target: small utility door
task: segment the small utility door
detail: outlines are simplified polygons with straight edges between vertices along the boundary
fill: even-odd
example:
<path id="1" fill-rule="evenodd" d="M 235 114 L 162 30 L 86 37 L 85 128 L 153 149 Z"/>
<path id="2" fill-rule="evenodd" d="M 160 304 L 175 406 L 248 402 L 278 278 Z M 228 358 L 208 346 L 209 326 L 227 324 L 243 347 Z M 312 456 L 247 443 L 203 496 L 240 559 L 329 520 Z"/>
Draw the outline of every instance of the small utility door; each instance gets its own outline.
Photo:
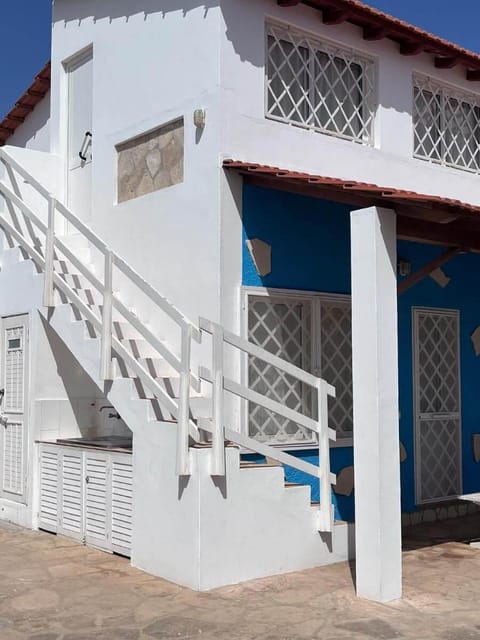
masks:
<path id="1" fill-rule="evenodd" d="M 461 461 L 460 361 L 459 340 L 459 312 L 433 309 L 413 309 L 414 342 L 415 441 L 416 493 L 416 502 L 420 504 L 451 498 L 460 494 L 462 490 Z"/>
<path id="2" fill-rule="evenodd" d="M 106 453 L 86 451 L 85 456 L 85 541 L 87 545 L 93 546 L 103 549 L 109 549 L 111 542 L 111 493 L 112 489 L 111 482 L 111 456 Z"/>
<path id="3" fill-rule="evenodd" d="M 87 222 L 91 220 L 92 198 L 91 184 L 92 180 L 93 108 L 93 50 L 89 50 L 79 55 L 66 65 L 67 83 L 67 205 L 82 221 Z"/>
<path id="4" fill-rule="evenodd" d="M 27 449 L 27 423 L 28 361 L 28 316 L 24 315 L 5 318 L 2 319 L 2 346 L 1 387 L 4 392 L 1 409 L 2 418 L 0 428 L 1 474 L 1 496 L 21 503 L 26 501 Z"/>

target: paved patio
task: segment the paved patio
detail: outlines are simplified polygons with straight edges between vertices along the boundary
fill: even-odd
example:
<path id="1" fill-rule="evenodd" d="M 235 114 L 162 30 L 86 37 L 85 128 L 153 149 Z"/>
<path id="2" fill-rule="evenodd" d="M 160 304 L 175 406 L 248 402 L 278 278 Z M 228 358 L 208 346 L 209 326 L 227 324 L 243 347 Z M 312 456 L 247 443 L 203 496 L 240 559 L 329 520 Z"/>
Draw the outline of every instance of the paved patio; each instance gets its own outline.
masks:
<path id="1" fill-rule="evenodd" d="M 324 640 L 406 639 L 427 640 L 480 640 L 480 551 L 458 541 L 470 539 L 480 534 L 480 515 L 472 515 L 438 524 L 425 524 L 409 530 L 405 544 L 404 563 L 404 599 L 385 606 L 355 599 L 352 581 L 352 568 L 347 563 L 220 589 L 206 594 L 199 594 L 152 577 L 130 567 L 127 560 L 87 548 L 67 539 L 40 532 L 32 532 L 0 524 L 0 640 L 164 640 L 189 638 L 241 640 L 301 640 L 317 638 Z"/>

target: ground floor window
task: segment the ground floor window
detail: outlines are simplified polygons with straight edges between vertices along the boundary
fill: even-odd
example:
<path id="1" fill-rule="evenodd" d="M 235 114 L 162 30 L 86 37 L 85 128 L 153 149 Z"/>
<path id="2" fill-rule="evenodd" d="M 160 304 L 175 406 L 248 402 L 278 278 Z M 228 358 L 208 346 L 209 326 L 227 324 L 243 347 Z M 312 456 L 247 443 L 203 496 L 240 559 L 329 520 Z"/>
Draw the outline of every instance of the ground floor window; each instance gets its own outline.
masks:
<path id="1" fill-rule="evenodd" d="M 336 429 L 338 442 L 347 445 L 351 444 L 353 425 L 351 309 L 350 296 L 253 288 L 246 290 L 246 330 L 249 340 L 291 363 L 325 379 L 336 388 L 337 398 L 330 399 L 329 410 L 330 427 Z M 316 417 L 316 396 L 310 387 L 251 355 L 246 364 L 246 375 L 251 388 L 311 417 Z M 257 405 L 249 403 L 246 420 L 249 435 L 259 440 L 280 445 L 298 445 L 303 446 L 315 443 L 309 431 L 287 419 L 272 413 Z"/>

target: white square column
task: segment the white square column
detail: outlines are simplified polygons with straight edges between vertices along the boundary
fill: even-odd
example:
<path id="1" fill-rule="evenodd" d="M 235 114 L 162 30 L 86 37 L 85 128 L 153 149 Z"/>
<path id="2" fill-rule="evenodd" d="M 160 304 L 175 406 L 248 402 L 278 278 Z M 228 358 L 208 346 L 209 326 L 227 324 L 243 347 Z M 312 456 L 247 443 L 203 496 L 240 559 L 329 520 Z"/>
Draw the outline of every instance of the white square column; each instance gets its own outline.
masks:
<path id="1" fill-rule="evenodd" d="M 356 568 L 357 596 L 384 603 L 401 597 L 402 584 L 398 387 L 398 359 L 396 249 L 396 213 L 391 210 L 373 207 L 351 212 L 351 245 L 354 442 Z"/>

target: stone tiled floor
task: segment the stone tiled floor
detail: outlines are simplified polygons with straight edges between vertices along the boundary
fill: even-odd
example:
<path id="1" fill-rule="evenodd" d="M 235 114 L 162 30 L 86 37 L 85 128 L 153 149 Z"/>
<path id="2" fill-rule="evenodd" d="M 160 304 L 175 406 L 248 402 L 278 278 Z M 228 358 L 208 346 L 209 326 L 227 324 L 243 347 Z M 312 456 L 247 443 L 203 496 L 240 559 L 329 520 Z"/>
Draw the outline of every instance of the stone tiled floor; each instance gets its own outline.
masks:
<path id="1" fill-rule="evenodd" d="M 90 549 L 63 538 L 19 529 L 6 525 L 0 526 L 0 640 L 161 640 L 195 638 L 223 640 L 303 640 L 307 639 L 336 640 L 408 640 L 480 640 L 480 550 L 459 542 L 480 535 L 480 515 L 440 523 L 421 525 L 408 532 L 404 556 L 404 598 L 400 601 L 386 605 L 365 602 L 355 597 L 352 582 L 352 567 L 345 563 L 295 574 L 260 580 L 203 594 L 191 592 L 131 568 L 127 560 Z"/>

